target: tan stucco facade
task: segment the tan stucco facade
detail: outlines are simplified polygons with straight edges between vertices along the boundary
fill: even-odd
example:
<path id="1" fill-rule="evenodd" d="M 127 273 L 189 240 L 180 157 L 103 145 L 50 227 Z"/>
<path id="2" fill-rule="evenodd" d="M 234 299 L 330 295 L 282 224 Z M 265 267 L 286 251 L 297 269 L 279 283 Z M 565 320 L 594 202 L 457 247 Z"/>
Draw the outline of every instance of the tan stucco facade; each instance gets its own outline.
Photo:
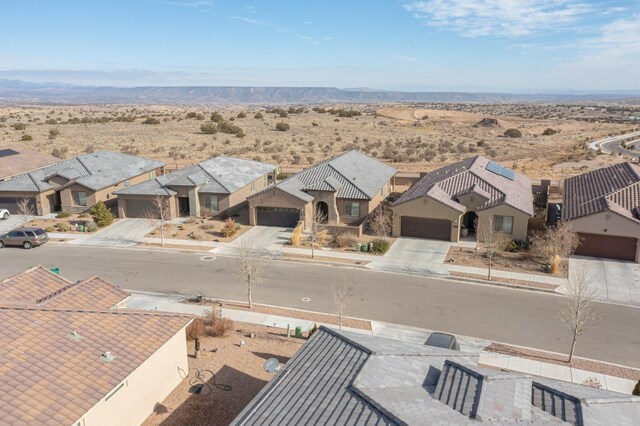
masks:
<path id="1" fill-rule="evenodd" d="M 613 236 L 628 237 L 632 237 L 640 239 L 640 226 L 637 222 L 611 211 L 605 211 L 598 213 L 571 220 L 569 223 L 575 232 Z M 636 249 L 636 262 L 640 262 L 640 247 Z"/>
<path id="2" fill-rule="evenodd" d="M 251 226 L 255 226 L 257 223 L 257 207 L 284 207 L 298 209 L 300 210 L 300 220 L 309 226 L 311 225 L 312 215 L 312 205 L 310 202 L 306 202 L 286 192 L 281 190 L 277 186 L 271 189 L 248 199 L 249 205 L 249 221 Z"/>
<path id="3" fill-rule="evenodd" d="M 74 424 L 79 424 L 83 426 L 109 426 L 113 425 L 134 426 L 142 424 L 153 411 L 156 404 L 161 403 L 182 380 L 181 371 L 185 374 L 189 371 L 187 353 L 185 328 L 183 328 L 154 353 L 122 382 L 106 395 Z M 118 353 L 114 362 L 122 362 L 117 359 Z"/>

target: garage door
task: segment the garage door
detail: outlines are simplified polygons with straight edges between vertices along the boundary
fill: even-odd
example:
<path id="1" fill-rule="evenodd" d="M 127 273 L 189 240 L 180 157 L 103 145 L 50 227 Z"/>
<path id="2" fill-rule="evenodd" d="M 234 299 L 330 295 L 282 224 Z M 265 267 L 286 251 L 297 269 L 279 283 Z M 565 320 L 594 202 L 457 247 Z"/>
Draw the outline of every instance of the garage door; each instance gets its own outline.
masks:
<path id="1" fill-rule="evenodd" d="M 300 214 L 298 209 L 288 208 L 262 207 L 257 207 L 257 224 L 264 226 L 277 226 L 291 228 L 296 227 L 299 221 Z"/>
<path id="2" fill-rule="evenodd" d="M 148 211 L 153 211 L 153 207 L 151 202 L 147 200 L 135 200 L 131 199 L 125 201 L 125 213 L 126 217 L 131 218 L 144 218 Z"/>
<path id="3" fill-rule="evenodd" d="M 0 209 L 7 209 L 12 214 L 18 214 L 17 204 L 24 198 L 16 197 L 0 197 Z M 36 205 L 35 198 L 26 198 L 28 201 L 28 205 L 32 208 L 35 213 L 36 210 Z"/>
<path id="4" fill-rule="evenodd" d="M 401 216 L 401 235 L 404 236 L 422 238 L 435 239 L 449 241 L 451 232 L 451 221 L 448 220 Z"/>
<path id="5" fill-rule="evenodd" d="M 584 233 L 579 233 L 581 240 L 580 245 L 574 254 L 583 256 L 598 257 L 621 260 L 635 261 L 637 242 L 636 238 Z"/>

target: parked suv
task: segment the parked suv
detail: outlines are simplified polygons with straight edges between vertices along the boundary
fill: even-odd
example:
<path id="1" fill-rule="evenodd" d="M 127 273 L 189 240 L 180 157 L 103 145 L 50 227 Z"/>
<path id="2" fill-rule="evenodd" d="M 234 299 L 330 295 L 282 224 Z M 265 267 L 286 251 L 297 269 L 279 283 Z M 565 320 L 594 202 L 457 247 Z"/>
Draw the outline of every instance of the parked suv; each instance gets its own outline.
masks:
<path id="1" fill-rule="evenodd" d="M 21 246 L 26 249 L 30 249 L 35 246 L 39 246 L 47 242 L 49 238 L 47 234 L 43 229 L 34 227 L 23 227 L 25 228 L 16 229 L 0 236 L 0 248 L 7 246 Z"/>
<path id="2" fill-rule="evenodd" d="M 8 210 L 6 209 L 0 209 L 0 219 L 7 220 L 10 216 L 10 214 Z"/>

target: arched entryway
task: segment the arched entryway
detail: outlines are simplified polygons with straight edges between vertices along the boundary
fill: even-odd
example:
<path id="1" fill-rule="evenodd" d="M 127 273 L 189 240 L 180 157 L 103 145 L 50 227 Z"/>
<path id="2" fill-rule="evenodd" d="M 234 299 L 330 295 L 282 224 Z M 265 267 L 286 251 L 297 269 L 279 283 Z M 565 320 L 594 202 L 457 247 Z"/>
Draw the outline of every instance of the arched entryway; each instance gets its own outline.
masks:
<path id="1" fill-rule="evenodd" d="M 320 201 L 316 203 L 315 212 L 315 220 L 319 223 L 327 223 L 328 221 L 329 208 L 327 203 L 323 201 Z"/>

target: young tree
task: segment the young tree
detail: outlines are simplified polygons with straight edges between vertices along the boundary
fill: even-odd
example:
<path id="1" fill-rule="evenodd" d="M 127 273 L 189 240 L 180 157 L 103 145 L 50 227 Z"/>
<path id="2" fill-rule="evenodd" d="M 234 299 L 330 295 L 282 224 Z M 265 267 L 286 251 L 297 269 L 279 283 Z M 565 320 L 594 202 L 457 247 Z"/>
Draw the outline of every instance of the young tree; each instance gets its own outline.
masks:
<path id="1" fill-rule="evenodd" d="M 323 245 L 327 237 L 327 233 L 325 229 L 327 221 L 327 216 L 316 206 L 314 206 L 314 213 L 312 219 L 311 228 L 309 234 L 310 234 L 309 238 L 311 243 L 311 250 L 312 258 L 314 258 L 315 252 L 314 252 L 316 244 L 319 245 Z"/>
<path id="2" fill-rule="evenodd" d="M 145 217 L 150 224 L 152 226 L 160 231 L 161 242 L 161 246 L 165 247 L 165 227 L 166 223 L 171 217 L 169 198 L 165 196 L 157 195 L 151 199 L 151 209 L 145 213 Z"/>
<path id="3" fill-rule="evenodd" d="M 372 213 L 369 219 L 369 227 L 371 231 L 374 235 L 379 237 L 386 238 L 390 235 L 392 227 L 392 220 L 393 214 L 389 206 L 389 202 L 383 201 Z"/>
<path id="4" fill-rule="evenodd" d="M 339 329 L 342 330 L 344 320 L 346 313 L 349 308 L 353 294 L 353 289 L 344 278 L 340 283 L 334 283 L 333 288 L 334 303 L 338 320 Z"/>
<path id="5" fill-rule="evenodd" d="M 252 310 L 252 297 L 254 288 L 263 282 L 267 267 L 266 258 L 261 256 L 262 250 L 260 247 L 252 247 L 252 245 L 246 242 L 242 242 L 237 256 L 234 260 L 234 268 L 236 277 L 246 285 L 247 289 L 248 308 Z"/>
<path id="6" fill-rule="evenodd" d="M 579 235 L 574 232 L 570 224 L 566 222 L 560 222 L 556 227 L 552 228 L 548 227 L 545 232 L 540 233 L 536 233 L 532 239 L 532 252 L 539 256 L 549 258 L 550 272 L 555 274 L 558 270 L 562 259 L 566 259 L 576 250 L 580 243 Z"/>
<path id="7" fill-rule="evenodd" d="M 595 289 L 591 285 L 591 281 L 584 269 L 578 269 L 572 273 L 567 286 L 564 292 L 566 297 L 559 310 L 559 317 L 563 323 L 572 332 L 572 342 L 568 362 L 571 363 L 574 353 L 576 344 L 578 337 L 594 326 L 594 321 L 598 318 L 598 314 L 593 304 L 596 293 Z"/>
<path id="8" fill-rule="evenodd" d="M 28 198 L 21 198 L 17 203 L 16 209 L 20 217 L 22 222 L 22 226 L 25 226 L 28 222 L 32 220 L 35 215 L 35 210 L 32 204 Z"/>
<path id="9" fill-rule="evenodd" d="M 487 226 L 485 228 L 481 229 L 479 242 L 484 251 L 485 255 L 489 262 L 487 281 L 491 281 L 491 272 L 493 264 L 493 261 L 498 254 L 503 250 L 508 240 L 507 236 L 500 231 L 496 230 L 493 217 L 491 217 L 488 222 Z"/>

